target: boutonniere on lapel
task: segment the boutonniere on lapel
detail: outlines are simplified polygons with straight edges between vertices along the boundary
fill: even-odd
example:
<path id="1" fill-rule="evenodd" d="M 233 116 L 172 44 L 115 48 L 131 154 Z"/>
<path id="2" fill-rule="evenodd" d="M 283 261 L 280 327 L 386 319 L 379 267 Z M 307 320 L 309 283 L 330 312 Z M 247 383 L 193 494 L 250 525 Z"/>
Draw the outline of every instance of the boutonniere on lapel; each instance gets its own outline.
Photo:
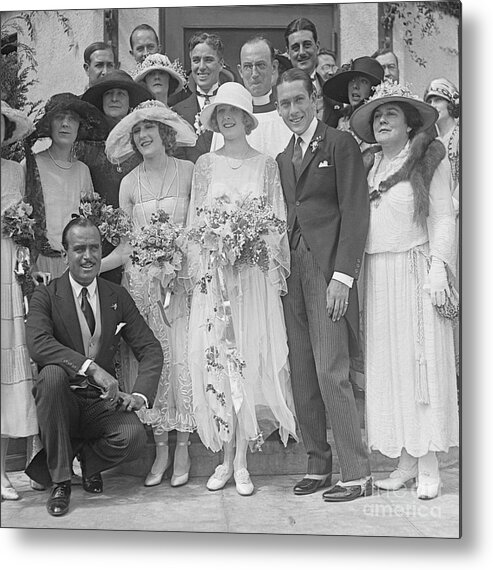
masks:
<path id="1" fill-rule="evenodd" d="M 115 304 L 111 305 L 111 308 L 116 311 L 118 307 L 117 303 L 113 303 Z"/>
<path id="2" fill-rule="evenodd" d="M 319 135 L 310 142 L 309 145 L 311 149 L 311 152 L 314 153 L 318 148 L 319 144 L 322 140 L 322 136 Z"/>
<path id="3" fill-rule="evenodd" d="M 198 136 L 199 136 L 204 133 L 206 129 L 202 124 L 200 120 L 200 112 L 195 115 L 194 127 L 197 135 Z"/>

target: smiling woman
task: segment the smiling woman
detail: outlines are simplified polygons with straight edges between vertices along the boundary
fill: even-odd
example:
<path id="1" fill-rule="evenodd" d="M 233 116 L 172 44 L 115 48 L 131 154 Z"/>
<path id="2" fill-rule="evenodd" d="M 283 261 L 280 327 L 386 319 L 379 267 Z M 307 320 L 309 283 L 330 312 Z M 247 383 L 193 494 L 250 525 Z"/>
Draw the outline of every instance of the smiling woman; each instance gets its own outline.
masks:
<path id="1" fill-rule="evenodd" d="M 164 316 L 162 307 L 166 305 L 166 285 L 157 277 L 153 278 L 155 268 L 149 265 L 142 267 L 132 264 L 129 245 L 121 245 L 102 261 L 102 271 L 124 264 L 125 268 L 122 283 L 129 291 L 162 346 L 165 360 L 153 409 L 140 412 L 141 421 L 152 426 L 156 445 L 156 459 L 145 481 L 146 487 L 160 484 L 171 462 L 168 445 L 168 433 L 174 429 L 178 433 L 171 486 L 179 486 L 187 483 L 190 466 L 188 451 L 189 433 L 195 429 L 191 397 L 191 387 L 186 356 L 186 341 L 188 325 L 187 296 L 183 279 L 179 275 Z M 132 219 L 136 231 L 151 226 L 154 214 L 162 210 L 167 213 L 172 224 L 184 226 L 188 211 L 193 163 L 172 157 L 175 146 L 194 146 L 197 137 L 190 125 L 160 101 L 144 101 L 112 130 L 105 145 L 109 162 L 115 163 L 132 150 L 144 160 L 122 179 L 120 191 L 120 205 Z M 136 378 L 135 356 L 122 347 L 122 361 L 123 381 L 130 391 Z"/>
<path id="2" fill-rule="evenodd" d="M 29 140 L 31 145 L 37 138 L 51 137 L 51 145 L 48 149 L 33 156 L 30 144 L 26 146 L 26 197 L 33 207 L 33 216 L 36 221 L 38 255 L 37 260 L 37 269 L 51 274 L 52 279 L 58 277 L 65 271 L 66 266 L 61 256 L 63 249 L 61 241 L 63 228 L 73 213 L 77 213 L 81 195 L 93 193 L 93 185 L 88 167 L 73 156 L 73 145 L 78 140 L 102 140 L 108 131 L 103 115 L 92 105 L 82 101 L 76 96 L 70 93 L 61 93 L 53 96 L 46 104 L 44 114 L 37 123 L 35 133 Z"/>

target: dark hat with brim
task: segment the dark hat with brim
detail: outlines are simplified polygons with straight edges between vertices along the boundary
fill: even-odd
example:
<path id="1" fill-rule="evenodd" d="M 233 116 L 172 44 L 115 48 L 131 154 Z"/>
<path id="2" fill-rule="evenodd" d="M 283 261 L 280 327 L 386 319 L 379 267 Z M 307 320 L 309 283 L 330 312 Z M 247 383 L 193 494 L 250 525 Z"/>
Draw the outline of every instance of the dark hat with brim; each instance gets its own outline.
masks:
<path id="1" fill-rule="evenodd" d="M 74 111 L 80 118 L 80 122 L 77 136 L 77 140 L 87 140 L 98 141 L 105 140 L 108 133 L 108 127 L 104 116 L 94 105 L 82 100 L 77 96 L 71 93 L 60 93 L 52 96 L 46 103 L 43 116 L 37 121 L 33 138 L 51 137 L 51 122 L 55 115 L 68 111 Z"/>
<path id="2" fill-rule="evenodd" d="M 81 99 L 94 105 L 103 113 L 103 95 L 108 91 L 114 89 L 120 89 L 124 90 L 128 93 L 130 110 L 134 108 L 139 104 L 147 100 L 155 99 L 154 95 L 145 87 L 140 83 L 135 82 L 129 74 L 121 70 L 115 70 L 98 79 L 81 97 Z"/>
<path id="3" fill-rule="evenodd" d="M 349 69 L 337 72 L 334 76 L 330 77 L 323 85 L 323 92 L 325 96 L 342 103 L 349 103 L 348 90 L 348 84 L 354 77 L 361 76 L 367 78 L 370 82 L 371 86 L 374 87 L 382 82 L 384 78 L 384 69 L 376 59 L 364 56 L 351 61 L 349 65 Z"/>
<path id="4" fill-rule="evenodd" d="M 419 99 L 417 96 L 413 95 L 408 88 L 396 83 L 389 81 L 385 81 L 375 89 L 375 93 L 370 100 L 354 111 L 350 119 L 350 124 L 351 128 L 359 138 L 368 143 L 377 143 L 373 131 L 372 119 L 374 111 L 382 105 L 390 103 L 404 103 L 413 106 L 421 117 L 423 124 L 418 131 L 424 131 L 433 125 L 438 118 L 438 113 L 435 108 Z"/>

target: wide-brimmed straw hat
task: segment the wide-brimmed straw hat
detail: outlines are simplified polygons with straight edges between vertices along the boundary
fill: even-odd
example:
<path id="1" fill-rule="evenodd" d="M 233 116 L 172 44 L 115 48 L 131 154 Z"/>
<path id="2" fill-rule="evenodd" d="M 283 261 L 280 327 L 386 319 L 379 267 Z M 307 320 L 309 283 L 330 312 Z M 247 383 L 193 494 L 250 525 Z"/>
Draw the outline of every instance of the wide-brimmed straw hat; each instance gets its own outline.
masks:
<path id="1" fill-rule="evenodd" d="M 153 100 L 149 100 L 140 104 L 128 115 L 121 120 L 111 131 L 106 142 L 106 154 L 110 162 L 116 164 L 123 160 L 133 152 L 132 142 L 131 144 L 133 127 L 137 124 L 143 121 L 154 121 L 162 123 L 171 127 L 176 133 L 176 142 L 177 146 L 187 146 L 191 147 L 196 144 L 197 136 L 192 126 L 179 115 L 164 104 L 159 101 Z"/>
<path id="2" fill-rule="evenodd" d="M 94 105 L 82 100 L 74 94 L 70 93 L 59 93 L 52 96 L 46 103 L 43 116 L 36 122 L 35 131 L 35 138 L 51 137 L 51 121 L 56 114 L 71 111 L 75 112 L 80 118 L 80 123 L 77 136 L 77 140 L 85 140 L 100 141 L 106 138 L 108 131 L 108 127 L 104 116 Z"/>
<path id="3" fill-rule="evenodd" d="M 348 85 L 351 80 L 358 76 L 362 76 L 368 79 L 372 87 L 374 87 L 382 82 L 384 78 L 384 69 L 376 59 L 366 56 L 351 60 L 348 67 L 340 71 L 326 81 L 323 86 L 323 91 L 324 95 L 338 102 L 349 103 L 348 90 Z"/>
<path id="4" fill-rule="evenodd" d="M 149 90 L 140 83 L 135 82 L 129 74 L 121 70 L 114 70 L 106 75 L 97 79 L 94 83 L 81 97 L 81 99 L 90 103 L 103 112 L 103 95 L 108 91 L 114 89 L 122 89 L 128 92 L 129 99 L 129 105 L 131 109 L 135 107 L 144 101 L 156 98 Z"/>
<path id="5" fill-rule="evenodd" d="M 386 80 L 375 88 L 375 93 L 367 102 L 353 112 L 350 119 L 350 126 L 359 138 L 368 143 L 375 143 L 376 141 L 373 131 L 372 119 L 373 113 L 379 106 L 389 103 L 406 103 L 414 107 L 421 117 L 423 124 L 418 131 L 424 131 L 433 125 L 436 121 L 438 117 L 438 112 L 430 105 L 424 102 L 411 92 L 408 87 Z"/>
<path id="6" fill-rule="evenodd" d="M 432 80 L 426 89 L 424 95 L 424 101 L 427 102 L 427 99 L 431 96 L 437 96 L 442 98 L 449 102 L 457 105 L 459 104 L 460 96 L 459 92 L 456 86 L 446 78 L 437 78 Z"/>
<path id="7" fill-rule="evenodd" d="M 138 64 L 133 75 L 134 82 L 145 84 L 145 77 L 153 71 L 165 71 L 170 77 L 169 91 L 168 96 L 174 95 L 183 89 L 187 83 L 186 76 L 182 67 L 178 60 L 176 58 L 172 63 L 167 55 L 159 54 L 157 53 L 148 55 L 143 61 L 142 63 Z"/>
<path id="8" fill-rule="evenodd" d="M 15 125 L 14 131 L 10 137 L 2 142 L 2 146 L 6 146 L 23 139 L 34 130 L 34 125 L 32 120 L 22 111 L 12 108 L 8 103 L 1 99 L 1 114 L 9 121 Z"/>
<path id="9" fill-rule="evenodd" d="M 253 102 L 252 97 L 249 91 L 239 83 L 229 82 L 221 85 L 218 90 L 213 103 L 206 105 L 202 110 L 200 116 L 200 120 L 203 126 L 207 129 L 213 131 L 213 127 L 211 123 L 211 118 L 218 105 L 228 105 L 236 107 L 247 113 L 251 118 L 254 124 L 255 129 L 258 125 L 258 121 L 253 112 Z"/>

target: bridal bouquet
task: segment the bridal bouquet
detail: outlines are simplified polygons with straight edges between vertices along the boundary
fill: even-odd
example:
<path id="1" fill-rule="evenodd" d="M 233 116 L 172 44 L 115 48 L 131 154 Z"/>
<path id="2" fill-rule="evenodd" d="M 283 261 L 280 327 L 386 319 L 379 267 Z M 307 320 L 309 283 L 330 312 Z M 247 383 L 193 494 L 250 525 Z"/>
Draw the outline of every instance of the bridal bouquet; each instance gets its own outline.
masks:
<path id="1" fill-rule="evenodd" d="M 130 257 L 132 264 L 147 268 L 148 277 L 158 279 L 164 288 L 171 286 L 174 282 L 176 276 L 182 265 L 183 258 L 184 230 L 171 221 L 169 214 L 162 210 L 152 213 L 150 224 L 133 233 L 130 240 L 133 251 Z"/>
<path id="2" fill-rule="evenodd" d="M 269 246 L 265 238 L 270 234 L 282 234 L 286 229 L 286 223 L 275 215 L 264 197 L 247 198 L 233 207 L 221 200 L 216 200 L 212 206 L 204 206 L 197 208 L 198 219 L 196 224 L 188 233 L 188 239 L 198 244 L 202 250 L 210 254 L 213 266 L 233 265 L 236 270 L 244 266 L 258 266 L 262 271 L 267 272 L 269 268 L 270 256 Z"/>
<path id="3" fill-rule="evenodd" d="M 34 230 L 35 220 L 31 216 L 33 209 L 31 205 L 22 200 L 6 209 L 2 217 L 2 229 L 3 235 L 12 239 L 16 245 L 30 248 L 33 243 L 35 238 Z"/>
<path id="4" fill-rule="evenodd" d="M 28 300 L 32 294 L 35 286 L 31 271 L 31 252 L 35 239 L 35 235 L 34 231 L 35 221 L 31 216 L 33 209 L 31 205 L 22 200 L 6 209 L 2 217 L 2 232 L 4 236 L 11 238 L 17 246 L 16 257 L 14 272 L 17 281 L 21 287 L 24 300 L 25 313 L 27 314 L 28 308 Z"/>
<path id="5" fill-rule="evenodd" d="M 101 235 L 102 239 L 106 239 L 110 243 L 115 246 L 119 244 L 122 238 L 130 236 L 132 229 L 132 223 L 128 215 L 120 208 L 115 208 L 111 205 L 106 204 L 105 200 L 96 193 L 92 195 L 87 195 L 82 197 L 79 207 L 79 215 L 89 219 L 97 225 Z"/>

